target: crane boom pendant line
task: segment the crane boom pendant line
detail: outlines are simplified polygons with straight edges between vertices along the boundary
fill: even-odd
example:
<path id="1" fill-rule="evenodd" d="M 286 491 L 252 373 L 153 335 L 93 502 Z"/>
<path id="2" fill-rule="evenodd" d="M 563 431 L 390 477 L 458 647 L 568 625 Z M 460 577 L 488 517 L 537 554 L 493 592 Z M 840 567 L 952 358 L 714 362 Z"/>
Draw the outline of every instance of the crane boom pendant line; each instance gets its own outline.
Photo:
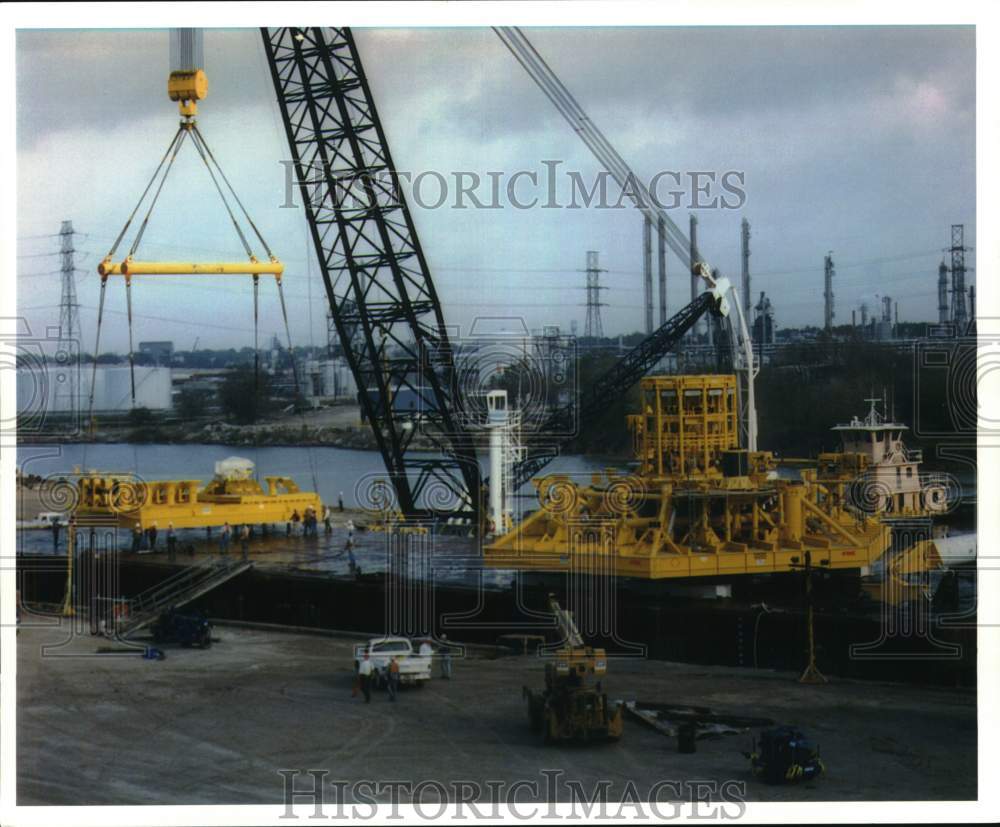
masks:
<path id="1" fill-rule="evenodd" d="M 131 249 L 135 250 L 156 200 L 186 134 L 182 125 L 175 133 L 159 163 L 136 204 L 105 258 L 105 262 L 110 261 L 116 252 L 138 212 L 168 159 L 170 159 L 150 208 L 144 219 L 143 224 Z M 94 410 L 94 393 L 96 384 L 97 364 L 103 319 L 103 311 L 106 294 L 107 274 L 98 269 L 102 280 L 96 330 L 94 360 L 88 407 L 89 429 L 92 437 L 95 429 Z M 126 293 L 129 341 L 130 384 L 132 407 L 135 408 L 135 384 L 130 279 L 126 276 Z"/>
<path id="2" fill-rule="evenodd" d="M 477 519 L 480 509 L 480 472 L 459 389 L 452 351 L 439 299 L 406 200 L 398 189 L 399 180 L 350 28 L 261 28 L 265 50 L 334 325 L 357 386 L 362 415 L 370 425 L 396 495 L 396 508 L 405 516 L 453 516 L 458 512 Z M 416 457 L 408 450 L 418 431 L 437 451 Z M 406 409 L 395 400 L 412 393 L 417 410 Z M 343 194 L 345 180 L 353 189 Z"/>
<path id="3" fill-rule="evenodd" d="M 642 182 L 587 114 L 522 31 L 516 27 L 494 27 L 494 31 L 520 65 L 552 103 L 588 148 L 651 223 L 655 223 L 658 232 L 693 276 L 703 278 L 710 288 L 715 288 L 709 267 L 696 258 L 688 239 L 664 209 L 660 208 Z M 740 376 L 739 401 L 743 447 L 750 451 L 756 451 L 757 428 L 753 384 L 756 373 L 751 342 L 740 298 L 734 289 L 732 304 L 736 306 L 736 319 L 724 313 L 733 345 L 732 354 L 735 370 Z M 647 299 L 647 312 L 651 313 L 651 304 Z"/>
<path id="4" fill-rule="evenodd" d="M 89 395 L 88 412 L 89 434 L 92 439 L 95 433 L 94 404 L 100 337 L 102 325 L 107 283 L 107 279 L 102 277 L 100 289 L 95 347 L 93 358 L 92 378 Z M 84 468 L 86 465 L 84 456 Z"/>
<path id="5" fill-rule="evenodd" d="M 126 277 L 125 281 L 127 313 L 127 321 L 129 341 L 129 363 L 132 407 L 134 410 L 136 400 L 134 362 L 133 323 L 131 289 L 131 277 Z"/>

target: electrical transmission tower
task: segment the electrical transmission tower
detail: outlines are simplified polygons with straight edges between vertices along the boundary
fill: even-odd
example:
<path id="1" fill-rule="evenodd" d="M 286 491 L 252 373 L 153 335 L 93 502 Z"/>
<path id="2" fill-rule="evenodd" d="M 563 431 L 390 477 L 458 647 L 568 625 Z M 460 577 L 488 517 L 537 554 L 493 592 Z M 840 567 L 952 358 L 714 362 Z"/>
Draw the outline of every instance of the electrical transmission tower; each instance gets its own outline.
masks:
<path id="1" fill-rule="evenodd" d="M 584 338 L 603 338 L 603 331 L 600 313 L 600 307 L 604 305 L 600 300 L 600 291 L 607 288 L 599 286 L 599 275 L 602 271 L 598 262 L 599 253 L 595 251 L 587 251 L 586 287 L 587 299 L 586 305 L 587 309 Z"/>
<path id="2" fill-rule="evenodd" d="M 835 316 L 834 307 L 834 295 L 832 285 L 832 280 L 835 275 L 835 271 L 832 256 L 832 251 L 825 256 L 824 269 L 824 325 L 826 332 L 832 329 L 833 320 Z"/>
<path id="3" fill-rule="evenodd" d="M 77 370 L 75 363 L 80 350 L 81 334 L 79 318 L 79 306 L 76 293 L 73 237 L 74 233 L 72 221 L 62 221 L 60 233 L 61 275 L 61 291 L 59 331 L 56 359 L 64 371 L 63 381 L 56 382 L 56 392 L 59 403 L 55 409 L 73 415 L 77 414 L 79 394 Z"/>
<path id="4" fill-rule="evenodd" d="M 963 330 L 968 321 L 966 305 L 965 276 L 965 253 L 967 249 L 964 245 L 964 225 L 951 225 L 951 249 L 952 299 L 952 320 L 958 330 Z"/>

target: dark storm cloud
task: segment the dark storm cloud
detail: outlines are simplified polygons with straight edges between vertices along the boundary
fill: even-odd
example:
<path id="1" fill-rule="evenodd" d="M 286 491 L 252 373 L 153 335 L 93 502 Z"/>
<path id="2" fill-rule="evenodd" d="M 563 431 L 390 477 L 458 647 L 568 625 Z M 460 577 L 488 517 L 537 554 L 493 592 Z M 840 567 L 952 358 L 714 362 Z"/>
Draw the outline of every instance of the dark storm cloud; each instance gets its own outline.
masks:
<path id="1" fill-rule="evenodd" d="M 653 27 L 608 29 L 526 29 L 529 38 L 593 118 L 609 126 L 626 118 L 658 121 L 668 133 L 679 118 L 694 115 L 707 121 L 737 119 L 744 115 L 771 120 L 772 129 L 782 129 L 782 119 L 792 119 L 818 107 L 826 109 L 868 97 L 893 95 L 903 84 L 931 81 L 947 95 L 953 112 L 971 114 L 976 99 L 971 64 L 975 44 L 973 27 L 891 27 L 673 28 Z M 426 57 L 414 59 L 409 74 L 384 78 L 382 90 L 399 98 L 421 96 L 434 87 L 441 110 L 447 109 L 454 128 L 476 137 L 498 138 L 544 132 L 560 122 L 560 116 L 490 30 L 412 30 L 383 46 L 376 33 L 362 33 L 358 40 L 371 39 L 370 48 L 390 59 L 394 49 L 421 49 Z"/>
<path id="2" fill-rule="evenodd" d="M 120 136 L 140 122 L 168 111 L 166 81 L 170 68 L 169 29 L 127 30 L 117 32 L 105 30 L 20 30 L 17 34 L 17 123 L 19 148 L 31 148 L 35 141 L 54 132 L 92 128 Z M 215 111 L 231 115 L 243 106 L 273 99 L 270 87 L 261 88 L 259 72 L 251 71 L 265 63 L 257 30 L 237 30 L 206 30 L 206 68 L 209 74 L 209 100 Z"/>
<path id="3" fill-rule="evenodd" d="M 768 290 L 782 325 L 817 323 L 822 315 L 822 256 L 832 248 L 843 266 L 835 282 L 839 320 L 850 320 L 850 309 L 863 294 L 884 291 L 900 297 L 900 318 L 933 319 L 936 266 L 951 223 L 966 222 L 967 242 L 975 246 L 975 41 L 970 27 L 787 27 L 769 28 L 527 29 L 537 48 L 635 170 L 646 178 L 661 170 L 743 170 L 748 199 L 741 211 L 701 211 L 701 248 L 727 274 L 739 272 L 739 218 L 751 219 L 753 291 Z M 83 31 L 20 31 L 17 38 L 18 98 L 19 234 L 47 232 L 53 216 L 71 218 L 102 242 L 114 237 L 176 126 L 176 107 L 165 98 L 169 53 L 167 30 Z M 353 30 L 397 167 L 410 172 L 542 170 L 542 160 L 555 158 L 589 178 L 599 165 L 490 29 L 360 29 Z M 609 288 L 604 329 L 627 332 L 640 326 L 641 221 L 634 211 L 416 210 L 413 215 L 450 323 L 466 325 L 474 315 L 518 308 L 530 328 L 582 318 L 578 272 L 586 249 L 599 249 Z M 290 267 L 289 290 L 305 300 L 310 294 L 301 280 L 306 236 L 301 210 L 278 209 L 284 201 L 282 161 L 288 154 L 258 31 L 206 30 L 204 47 L 211 94 L 202 108 L 201 125 L 233 182 Z M 164 204 L 154 240 L 180 239 L 196 248 L 220 247 L 226 227 L 215 224 L 219 210 L 211 194 Z M 195 293 L 161 290 L 169 317 L 201 319 Z M 671 259 L 669 306 L 678 309 L 687 289 L 686 276 Z M 929 249 L 930 255 L 881 268 L 846 264 Z M 96 304 L 90 281 L 81 283 L 81 303 Z M 191 328 L 162 330 L 163 338 L 185 337 Z M 673 211 L 674 220 L 687 230 L 687 208 Z M 184 181 L 186 190 L 199 181 L 195 167 Z"/>

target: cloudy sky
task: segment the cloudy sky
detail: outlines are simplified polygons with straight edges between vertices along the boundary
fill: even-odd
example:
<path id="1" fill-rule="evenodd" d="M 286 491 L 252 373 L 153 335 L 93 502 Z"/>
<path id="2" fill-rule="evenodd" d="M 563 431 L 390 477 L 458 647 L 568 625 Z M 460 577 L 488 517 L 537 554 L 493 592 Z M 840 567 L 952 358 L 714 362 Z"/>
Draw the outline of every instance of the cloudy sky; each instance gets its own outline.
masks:
<path id="1" fill-rule="evenodd" d="M 970 27 L 655 28 L 529 29 L 529 38 L 640 177 L 677 172 L 684 186 L 665 178 L 661 191 L 685 191 L 671 216 L 686 232 L 691 206 L 690 172 L 742 172 L 746 199 L 738 209 L 698 208 L 701 253 L 727 275 L 739 275 L 740 218 L 751 221 L 753 291 L 770 295 L 779 327 L 822 323 L 823 256 L 834 254 L 837 322 L 849 322 L 851 308 L 889 294 L 898 301 L 900 320 L 936 320 L 936 275 L 952 223 L 966 224 L 966 244 L 975 246 L 975 31 Z M 521 317 L 530 329 L 583 320 L 585 251 L 599 250 L 606 306 L 602 312 L 606 335 L 641 329 L 642 221 L 635 209 L 545 209 L 547 162 L 556 162 L 557 203 L 569 202 L 571 171 L 591 187 L 601 167 L 490 29 L 355 29 L 356 39 L 398 169 L 424 177 L 413 215 L 450 323 L 467 331 L 477 317 Z M 167 30 L 21 30 L 17 36 L 18 303 L 35 331 L 58 322 L 57 234 L 61 219 L 74 221 L 84 348 L 92 349 L 99 285 L 95 268 L 121 228 L 177 127 L 176 107 L 164 94 L 170 56 Z M 211 94 L 200 106 L 199 127 L 286 269 L 295 344 L 323 343 L 325 300 L 302 209 L 285 205 L 287 147 L 258 31 L 213 29 L 205 32 L 205 60 Z M 136 339 L 173 339 L 179 349 L 250 345 L 252 308 L 248 285 L 238 280 L 152 279 L 135 283 Z M 192 146 L 182 152 L 146 233 L 142 258 L 241 259 L 241 248 Z M 469 172 L 480 176 L 479 201 L 491 203 L 490 174 L 501 181 L 499 209 L 456 208 L 455 174 Z M 126 347 L 124 290 L 112 282 L 102 350 Z M 668 306 L 672 313 L 689 300 L 688 276 L 672 256 L 668 262 Z M 268 284 L 262 292 L 263 336 L 282 330 L 276 295 Z M 518 210 L 507 198 L 506 185 L 519 170 L 539 176 L 537 188 L 523 175 L 514 194 L 522 203 L 539 197 L 537 207 Z M 436 210 L 438 174 L 450 182 L 447 202 Z M 707 197 L 734 197 L 715 187 Z"/>

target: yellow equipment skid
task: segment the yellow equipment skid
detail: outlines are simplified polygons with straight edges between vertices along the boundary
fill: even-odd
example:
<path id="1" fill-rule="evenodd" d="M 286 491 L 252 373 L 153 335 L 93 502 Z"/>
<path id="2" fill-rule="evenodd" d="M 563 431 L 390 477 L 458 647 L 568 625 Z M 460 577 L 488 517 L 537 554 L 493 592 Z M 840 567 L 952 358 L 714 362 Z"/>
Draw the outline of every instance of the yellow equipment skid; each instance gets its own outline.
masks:
<path id="1" fill-rule="evenodd" d="M 77 517 L 114 524 L 124 528 L 147 528 L 155 523 L 162 529 L 172 523 L 176 529 L 248 524 L 253 525 L 289 522 L 296 511 L 301 517 L 310 511 L 318 515 L 323 507 L 319 493 L 302 491 L 291 478 L 280 476 L 265 476 L 266 490 L 247 473 L 217 474 L 211 482 L 202 487 L 199 480 L 144 481 L 130 476 L 104 475 L 87 475 L 78 480 L 78 503 L 74 513 Z"/>

